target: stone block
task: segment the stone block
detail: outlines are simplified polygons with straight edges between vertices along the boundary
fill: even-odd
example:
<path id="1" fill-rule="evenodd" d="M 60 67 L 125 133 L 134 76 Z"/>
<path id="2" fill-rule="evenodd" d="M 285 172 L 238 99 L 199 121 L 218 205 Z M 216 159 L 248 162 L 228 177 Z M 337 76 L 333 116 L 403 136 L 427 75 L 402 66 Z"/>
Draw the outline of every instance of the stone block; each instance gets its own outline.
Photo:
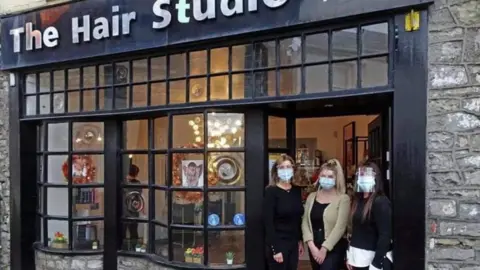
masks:
<path id="1" fill-rule="evenodd" d="M 436 90 L 429 90 L 428 92 L 429 98 L 433 99 L 434 98 L 456 97 L 468 98 L 472 96 L 478 96 L 480 93 L 480 87 L 465 87 L 461 88 L 446 89 Z"/>
<path id="2" fill-rule="evenodd" d="M 458 165 L 460 169 L 480 169 L 480 154 L 479 152 L 475 152 L 466 156 L 457 158 L 456 160 Z"/>
<path id="3" fill-rule="evenodd" d="M 429 203 L 429 211 L 430 215 L 434 216 L 443 217 L 454 217 L 457 215 L 456 202 L 453 200 L 430 200 Z"/>
<path id="4" fill-rule="evenodd" d="M 472 84 L 480 84 L 480 65 L 469 65 L 468 67 L 468 71 L 470 78 Z"/>
<path id="5" fill-rule="evenodd" d="M 455 137 L 453 133 L 447 132 L 430 132 L 427 139 L 428 141 L 427 148 L 433 150 L 438 150 L 449 149 L 453 147 Z"/>
<path id="6" fill-rule="evenodd" d="M 428 114 L 441 114 L 445 113 L 454 112 L 460 110 L 462 106 L 461 107 L 462 103 L 461 100 L 452 98 L 447 98 L 449 99 L 433 99 L 429 100 L 428 107 Z"/>
<path id="7" fill-rule="evenodd" d="M 455 270 L 455 267 L 453 265 L 449 264 L 430 263 L 429 263 L 427 269 L 430 270 Z"/>
<path id="8" fill-rule="evenodd" d="M 465 261 L 469 261 L 473 260 L 475 255 L 475 251 L 473 249 L 451 248 L 436 248 L 429 252 L 430 256 L 431 259 L 436 260 L 448 260 Z"/>
<path id="9" fill-rule="evenodd" d="M 480 204 L 471 203 L 473 204 L 461 203 L 459 207 L 459 216 L 461 219 L 468 220 L 480 220 Z"/>
<path id="10" fill-rule="evenodd" d="M 480 27 L 476 27 L 474 28 L 470 28 L 466 30 L 465 44 L 464 61 L 469 62 L 477 62 L 478 64 L 478 59 L 480 59 Z"/>
<path id="11" fill-rule="evenodd" d="M 470 185 L 479 186 L 480 186 L 480 171 L 476 170 L 477 171 L 466 171 L 465 170 L 464 175 L 466 182 L 466 184 Z"/>
<path id="12" fill-rule="evenodd" d="M 469 147 L 469 136 L 467 135 L 462 135 L 458 134 L 455 139 L 455 147 L 458 148 L 464 148 Z"/>
<path id="13" fill-rule="evenodd" d="M 455 197 L 465 199 L 476 200 L 480 199 L 480 190 L 476 189 L 471 190 L 469 189 L 453 189 L 447 188 L 449 189 L 431 190 L 429 192 L 432 198 L 433 197 Z"/>
<path id="14" fill-rule="evenodd" d="M 452 169 L 454 168 L 454 164 L 452 154 L 448 152 L 430 152 L 428 155 L 428 165 L 430 169 L 435 170 L 443 170 Z"/>
<path id="15" fill-rule="evenodd" d="M 448 8 L 444 8 L 442 9 L 437 10 L 434 12 L 430 13 L 429 24 L 429 26 L 431 30 L 435 30 L 455 27 L 456 25 L 455 21 L 451 13 Z"/>
<path id="16" fill-rule="evenodd" d="M 445 130 L 453 132 L 454 131 L 469 131 L 480 127 L 480 120 L 477 116 L 470 114 L 462 112 L 448 114 L 446 114 L 445 126 Z"/>
<path id="17" fill-rule="evenodd" d="M 428 178 L 429 180 L 429 184 L 432 186 L 446 187 L 453 186 L 458 186 L 463 184 L 463 182 L 464 182 L 459 173 L 455 172 L 443 172 L 441 173 L 433 173 L 429 174 Z"/>
<path id="18" fill-rule="evenodd" d="M 462 104 L 462 108 L 468 111 L 475 113 L 480 113 L 480 98 L 469 98 L 471 99 L 467 99 L 463 100 Z"/>
<path id="19" fill-rule="evenodd" d="M 432 65 L 430 68 L 429 75 L 430 87 L 435 88 L 456 87 L 466 85 L 468 82 L 467 72 L 464 66 L 458 65 Z"/>
<path id="20" fill-rule="evenodd" d="M 443 236 L 459 236 L 476 237 L 480 237 L 480 223 L 476 223 L 456 222 L 440 222 L 439 229 L 439 234 Z"/>
<path id="21" fill-rule="evenodd" d="M 447 41 L 449 42 L 437 43 L 431 44 L 429 48 L 429 61 L 432 63 L 460 63 L 462 59 L 463 49 L 463 41 Z"/>
<path id="22" fill-rule="evenodd" d="M 437 30 L 430 31 L 429 36 L 429 43 L 445 42 L 443 41 L 459 40 L 463 39 L 464 33 L 464 29 L 460 27 L 455 27 L 453 28 Z"/>
<path id="23" fill-rule="evenodd" d="M 462 2 L 461 3 L 453 5 L 450 8 L 453 15 L 460 24 L 467 26 L 474 26 L 480 23 L 480 1 L 476 0 L 472 0 L 468 1 Z M 443 19 L 446 20 L 448 19 Z"/>

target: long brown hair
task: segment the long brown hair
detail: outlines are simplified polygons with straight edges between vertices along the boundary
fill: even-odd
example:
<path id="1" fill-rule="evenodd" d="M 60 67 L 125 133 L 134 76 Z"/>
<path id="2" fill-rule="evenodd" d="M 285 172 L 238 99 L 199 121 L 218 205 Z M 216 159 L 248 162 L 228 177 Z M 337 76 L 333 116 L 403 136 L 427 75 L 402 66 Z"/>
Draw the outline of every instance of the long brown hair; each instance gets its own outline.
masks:
<path id="1" fill-rule="evenodd" d="M 285 154 L 281 154 L 279 158 L 275 161 L 271 170 L 271 175 L 270 179 L 269 186 L 275 186 L 279 181 L 278 170 L 278 166 L 285 161 L 289 161 L 291 163 L 294 170 L 294 178 L 293 176 L 292 183 L 297 185 L 298 181 L 298 176 L 295 172 L 296 172 L 295 167 L 295 162 L 291 156 Z"/>
<path id="2" fill-rule="evenodd" d="M 367 168 L 371 168 L 375 173 L 375 186 L 374 190 L 370 195 L 365 203 L 365 206 L 363 210 L 362 217 L 362 222 L 368 219 L 370 219 L 372 206 L 377 196 L 384 195 L 382 174 L 377 164 L 370 160 L 367 160 L 361 167 Z M 353 200 L 349 220 L 349 227 L 351 228 L 353 216 L 358 207 L 360 200 L 364 200 L 363 193 L 359 192 L 353 195 Z M 354 190 L 357 190 L 357 184 L 355 183 Z"/>
<path id="3" fill-rule="evenodd" d="M 342 167 L 340 163 L 337 159 L 331 159 L 320 166 L 319 171 L 319 175 L 325 170 L 329 170 L 333 172 L 335 176 L 335 186 L 338 194 L 345 194 L 346 190 L 345 179 Z M 317 182 L 315 188 L 318 189 L 318 185 L 321 184 Z"/>

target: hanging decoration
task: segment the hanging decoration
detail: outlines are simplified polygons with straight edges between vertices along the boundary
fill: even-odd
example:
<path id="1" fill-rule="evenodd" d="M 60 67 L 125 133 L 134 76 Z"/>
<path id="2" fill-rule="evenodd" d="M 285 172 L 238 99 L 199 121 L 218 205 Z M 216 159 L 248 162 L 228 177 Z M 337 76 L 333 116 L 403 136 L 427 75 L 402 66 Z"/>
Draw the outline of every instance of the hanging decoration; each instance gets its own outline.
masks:
<path id="1" fill-rule="evenodd" d="M 72 155 L 72 184 L 85 184 L 94 183 L 96 176 L 96 168 L 93 160 L 91 156 L 87 155 Z M 68 159 L 62 164 L 62 171 L 65 179 L 68 183 L 69 174 L 69 170 Z"/>
<path id="2" fill-rule="evenodd" d="M 125 199 L 125 203 L 128 211 L 132 213 L 140 213 L 144 210 L 145 206 L 145 200 L 141 193 L 137 191 L 134 191 L 127 193 Z"/>

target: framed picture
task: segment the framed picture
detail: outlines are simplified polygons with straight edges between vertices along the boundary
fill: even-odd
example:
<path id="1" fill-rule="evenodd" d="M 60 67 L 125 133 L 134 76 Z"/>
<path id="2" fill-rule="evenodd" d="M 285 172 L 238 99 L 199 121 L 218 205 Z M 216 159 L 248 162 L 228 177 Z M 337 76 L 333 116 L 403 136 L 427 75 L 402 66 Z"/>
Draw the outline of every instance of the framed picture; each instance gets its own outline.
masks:
<path id="1" fill-rule="evenodd" d="M 182 186 L 185 187 L 203 187 L 204 182 L 203 167 L 203 160 L 182 160 Z"/>

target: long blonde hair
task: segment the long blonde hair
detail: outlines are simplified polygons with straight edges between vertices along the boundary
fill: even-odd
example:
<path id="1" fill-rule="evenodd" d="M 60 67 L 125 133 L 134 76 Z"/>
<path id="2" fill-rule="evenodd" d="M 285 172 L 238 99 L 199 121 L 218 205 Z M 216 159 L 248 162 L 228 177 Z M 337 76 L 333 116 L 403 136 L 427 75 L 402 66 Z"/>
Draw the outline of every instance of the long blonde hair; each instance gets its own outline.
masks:
<path id="1" fill-rule="evenodd" d="M 336 179 L 335 184 L 336 189 L 338 194 L 345 194 L 346 192 L 346 186 L 345 179 L 342 166 L 341 166 L 340 162 L 336 159 L 331 159 L 326 162 L 322 164 L 319 170 L 319 176 L 323 170 L 329 170 L 333 172 L 335 176 Z M 315 186 L 318 190 L 318 187 L 319 183 L 317 182 Z"/>
<path id="2" fill-rule="evenodd" d="M 292 157 L 286 154 L 281 154 L 279 158 L 275 161 L 271 170 L 270 177 L 269 185 L 267 186 L 275 186 L 279 181 L 278 170 L 278 166 L 285 161 L 289 161 L 292 165 L 292 167 L 294 171 L 294 175 L 292 180 L 291 183 L 294 184 L 298 183 L 298 176 L 296 172 L 295 166 L 295 162 Z"/>

